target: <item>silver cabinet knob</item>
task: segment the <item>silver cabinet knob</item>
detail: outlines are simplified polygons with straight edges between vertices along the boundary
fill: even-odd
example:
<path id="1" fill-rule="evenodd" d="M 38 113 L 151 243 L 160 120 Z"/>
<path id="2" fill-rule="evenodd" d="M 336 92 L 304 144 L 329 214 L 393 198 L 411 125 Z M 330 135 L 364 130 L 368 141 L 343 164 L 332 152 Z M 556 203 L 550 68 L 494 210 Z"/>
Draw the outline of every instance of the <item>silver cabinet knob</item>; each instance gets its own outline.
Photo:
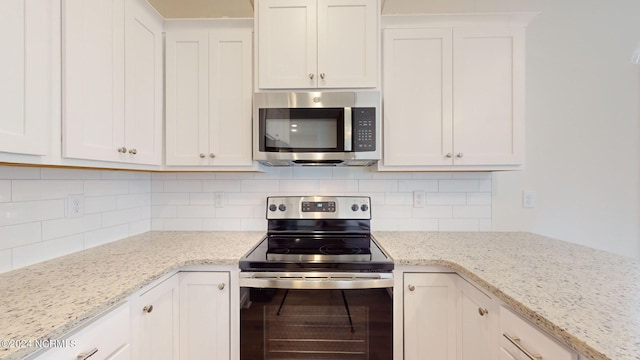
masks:
<path id="1" fill-rule="evenodd" d="M 315 74 L 311 73 L 309 75 L 309 79 L 313 80 L 315 76 Z"/>
<path id="2" fill-rule="evenodd" d="M 133 148 L 129 150 L 129 152 L 132 156 L 133 155 L 137 154 L 137 150 L 134 148 Z"/>
<path id="3" fill-rule="evenodd" d="M 325 73 L 321 73 L 320 76 L 321 79 L 325 79 Z"/>
<path id="4" fill-rule="evenodd" d="M 479 311 L 480 316 L 483 316 L 489 313 L 488 309 L 484 308 L 478 308 L 478 313 Z"/>
<path id="5" fill-rule="evenodd" d="M 207 156 L 203 153 L 200 153 L 199 157 L 201 158 L 205 158 Z"/>
<path id="6" fill-rule="evenodd" d="M 210 153 L 209 156 L 209 157 L 213 159 L 214 157 L 215 159 L 215 154 L 214 153 Z"/>
<path id="7" fill-rule="evenodd" d="M 409 291 L 413 291 L 415 290 L 415 286 L 413 285 L 409 285 L 408 287 Z"/>
<path id="8" fill-rule="evenodd" d="M 127 148 L 125 147 L 120 147 L 116 150 L 120 153 L 125 153 L 127 152 Z"/>
<path id="9" fill-rule="evenodd" d="M 456 155 L 457 158 L 461 158 L 465 155 L 463 153 L 459 153 L 457 154 Z"/>
<path id="10" fill-rule="evenodd" d="M 153 305 L 148 305 L 143 308 L 143 312 L 147 313 L 151 313 L 153 310 Z"/>
<path id="11" fill-rule="evenodd" d="M 452 153 L 448 153 L 444 156 L 446 156 L 446 158 L 452 158 L 453 156 L 453 154 Z"/>
<path id="12" fill-rule="evenodd" d="M 223 290 L 225 288 L 225 284 L 223 283 L 219 283 L 221 284 L 217 284 L 219 285 L 217 286 L 219 290 Z"/>

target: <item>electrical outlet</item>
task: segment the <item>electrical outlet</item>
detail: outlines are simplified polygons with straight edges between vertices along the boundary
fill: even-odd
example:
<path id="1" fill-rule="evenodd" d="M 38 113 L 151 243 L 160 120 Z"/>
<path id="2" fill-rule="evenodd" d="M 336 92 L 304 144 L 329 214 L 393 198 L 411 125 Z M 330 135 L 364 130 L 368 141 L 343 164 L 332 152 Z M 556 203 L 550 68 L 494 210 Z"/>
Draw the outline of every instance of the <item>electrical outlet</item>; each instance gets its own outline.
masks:
<path id="1" fill-rule="evenodd" d="M 536 193 L 533 191 L 523 191 L 523 196 L 522 200 L 523 208 L 534 208 L 536 205 Z"/>
<path id="2" fill-rule="evenodd" d="M 78 218 L 84 216 L 84 199 L 83 195 L 69 195 L 67 199 L 67 218 Z"/>
<path id="3" fill-rule="evenodd" d="M 424 207 L 426 202 L 425 196 L 425 192 L 417 190 L 413 192 L 413 207 Z"/>
<path id="4" fill-rule="evenodd" d="M 223 192 L 215 192 L 214 195 L 214 207 L 219 208 L 223 208 L 225 204 L 225 193 Z"/>

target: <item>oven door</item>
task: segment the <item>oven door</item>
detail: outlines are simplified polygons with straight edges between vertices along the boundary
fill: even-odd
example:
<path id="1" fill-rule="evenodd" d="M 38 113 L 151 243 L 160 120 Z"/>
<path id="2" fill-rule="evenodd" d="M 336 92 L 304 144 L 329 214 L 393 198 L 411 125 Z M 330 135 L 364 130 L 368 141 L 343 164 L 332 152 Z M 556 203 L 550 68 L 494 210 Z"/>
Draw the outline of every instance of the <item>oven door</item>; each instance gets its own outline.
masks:
<path id="1" fill-rule="evenodd" d="M 391 359 L 393 355 L 393 301 L 392 296 L 393 278 L 391 273 L 266 273 L 241 273 L 240 284 L 244 299 L 241 310 L 241 359 Z"/>

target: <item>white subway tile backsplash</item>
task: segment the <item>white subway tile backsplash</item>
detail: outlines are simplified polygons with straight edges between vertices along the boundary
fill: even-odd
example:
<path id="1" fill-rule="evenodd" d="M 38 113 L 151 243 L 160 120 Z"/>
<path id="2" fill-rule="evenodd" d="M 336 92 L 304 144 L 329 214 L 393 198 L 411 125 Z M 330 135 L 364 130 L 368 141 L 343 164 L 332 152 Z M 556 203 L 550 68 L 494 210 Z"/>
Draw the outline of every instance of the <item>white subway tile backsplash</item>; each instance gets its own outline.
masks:
<path id="1" fill-rule="evenodd" d="M 280 188 L 280 181 L 276 180 L 240 180 L 240 191 L 244 193 L 270 193 L 279 192 Z"/>
<path id="2" fill-rule="evenodd" d="M 84 210 L 85 214 L 90 214 L 99 213 L 116 210 L 116 196 L 98 196 L 96 197 L 85 197 Z"/>
<path id="3" fill-rule="evenodd" d="M 439 227 L 438 231 L 444 231 L 442 232 L 451 231 L 479 231 L 479 220 L 475 219 L 439 219 Z"/>
<path id="4" fill-rule="evenodd" d="M 25 201 L 55 199 L 62 199 L 66 198 L 68 194 L 83 194 L 83 181 L 67 180 L 14 180 L 12 183 L 12 201 L 16 202 Z"/>
<path id="5" fill-rule="evenodd" d="M 487 219 L 491 218 L 491 206 L 453 206 L 453 218 L 474 219 Z"/>
<path id="6" fill-rule="evenodd" d="M 84 196 L 99 196 L 118 195 L 125 194 L 129 193 L 129 182 L 125 180 L 88 180 L 84 182 Z"/>
<path id="7" fill-rule="evenodd" d="M 22 202 L 0 203 L 0 226 L 19 224 L 46 220 L 64 217 L 65 215 L 65 200 L 61 199 L 56 200 L 51 200 Z"/>
<path id="8" fill-rule="evenodd" d="M 154 205 L 188 205 L 190 202 L 190 194 L 186 192 L 182 193 L 152 193 L 151 204 Z"/>
<path id="9" fill-rule="evenodd" d="M 129 228 L 128 224 L 118 225 L 104 228 L 94 231 L 88 232 L 84 234 L 84 248 L 90 248 L 101 245 L 111 242 L 119 240 L 129 236 Z"/>
<path id="10" fill-rule="evenodd" d="M 241 192 L 241 180 L 207 180 L 203 181 L 202 190 L 204 192 Z"/>
<path id="11" fill-rule="evenodd" d="M 413 208 L 412 217 L 415 218 L 420 218 L 443 219 L 452 218 L 453 211 L 451 206 L 424 206 L 426 207 Z"/>
<path id="12" fill-rule="evenodd" d="M 0 203 L 5 202 L 10 202 L 11 200 L 11 181 L 9 180 L 0 180 Z"/>
<path id="13" fill-rule="evenodd" d="M 163 173 L 0 166 L 0 272 L 5 271 L 151 230 L 222 231 L 266 231 L 265 209 L 267 196 L 306 195 L 349 195 L 370 196 L 372 201 L 372 227 L 374 231 L 486 231 L 491 229 L 491 214 L 492 182 L 490 173 L 449 173 L 445 172 L 423 173 L 381 173 L 372 168 L 331 168 L 266 168 L 264 173 L 167 172 Z M 75 219 L 65 218 L 66 199 L 69 194 L 84 194 L 85 216 Z M 424 191 L 426 206 L 413 207 L 413 191 Z"/>
<path id="14" fill-rule="evenodd" d="M 491 193 L 470 193 L 466 194 L 467 201 L 466 205 L 491 205 Z"/>
<path id="15" fill-rule="evenodd" d="M 359 191 L 363 193 L 372 192 L 383 192 L 387 193 L 398 192 L 399 190 L 398 180 L 359 180 Z"/>
<path id="16" fill-rule="evenodd" d="M 42 240 L 42 226 L 40 222 L 33 222 L 31 223 L 0 227 L 0 250 L 10 249 L 15 247 L 22 246 L 32 243 L 38 242 Z"/>
<path id="17" fill-rule="evenodd" d="M 102 227 L 111 227 L 116 225 L 120 225 L 138 221 L 142 219 L 142 213 L 141 209 L 137 208 L 132 208 L 128 209 L 119 209 L 115 211 L 107 212 L 102 213 Z"/>
<path id="18" fill-rule="evenodd" d="M 44 180 L 97 180 L 101 179 L 100 171 L 88 171 L 81 169 L 55 168 L 41 168 L 41 179 Z"/>
<path id="19" fill-rule="evenodd" d="M 57 257 L 80 251 L 84 249 L 83 242 L 83 234 L 79 234 L 72 236 L 49 240 L 18 247 L 12 249 L 12 256 L 13 268 L 18 268 L 30 265 Z"/>
<path id="20" fill-rule="evenodd" d="M 41 179 L 41 169 L 36 167 L 31 167 L 9 166 L 0 166 L 0 179 L 9 179 L 13 180 L 22 179 Z"/>
<path id="21" fill-rule="evenodd" d="M 433 192 L 438 192 L 438 180 L 399 180 L 399 187 L 398 191 L 403 192 L 412 192 L 418 190 L 418 191 Z"/>
<path id="22" fill-rule="evenodd" d="M 439 184 L 438 191 L 441 192 L 479 192 L 479 187 L 478 180 L 467 179 L 465 180 L 439 180 Z"/>
<path id="23" fill-rule="evenodd" d="M 42 240 L 48 240 L 83 233 L 99 229 L 102 225 L 102 216 L 99 214 L 95 214 L 91 215 L 86 215 L 79 218 L 67 219 L 67 218 L 43 221 L 42 224 Z"/>
<path id="24" fill-rule="evenodd" d="M 242 228 L 242 223 L 241 219 L 230 219 L 212 218 L 202 220 L 202 229 L 205 231 L 236 231 Z"/>
<path id="25" fill-rule="evenodd" d="M 194 205 L 188 206 L 177 206 L 176 208 L 177 214 L 177 218 L 212 218 L 216 216 L 216 209 L 214 206 Z"/>
<path id="26" fill-rule="evenodd" d="M 0 250 L 0 273 L 6 272 L 12 270 L 13 267 L 12 262 L 12 251 L 11 249 L 7 249 L 5 250 Z"/>
<path id="27" fill-rule="evenodd" d="M 170 193 L 193 192 L 199 192 L 203 191 L 203 180 L 169 180 L 164 182 L 164 192 Z"/>
<path id="28" fill-rule="evenodd" d="M 426 205 L 465 205 L 467 202 L 467 193 L 426 193 Z"/>

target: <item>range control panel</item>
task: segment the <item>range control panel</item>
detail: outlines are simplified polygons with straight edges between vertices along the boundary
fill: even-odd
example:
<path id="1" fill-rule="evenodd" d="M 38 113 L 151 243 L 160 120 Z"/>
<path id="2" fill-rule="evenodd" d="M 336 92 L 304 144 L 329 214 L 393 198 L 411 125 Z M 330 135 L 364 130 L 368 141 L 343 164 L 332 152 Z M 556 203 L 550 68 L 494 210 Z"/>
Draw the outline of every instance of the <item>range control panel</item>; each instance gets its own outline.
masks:
<path id="1" fill-rule="evenodd" d="M 357 197 L 337 196 L 333 197 L 321 196 L 287 196 L 283 197 L 267 197 L 266 219 L 316 219 L 320 218 L 333 219 L 371 219 L 370 197 Z"/>

